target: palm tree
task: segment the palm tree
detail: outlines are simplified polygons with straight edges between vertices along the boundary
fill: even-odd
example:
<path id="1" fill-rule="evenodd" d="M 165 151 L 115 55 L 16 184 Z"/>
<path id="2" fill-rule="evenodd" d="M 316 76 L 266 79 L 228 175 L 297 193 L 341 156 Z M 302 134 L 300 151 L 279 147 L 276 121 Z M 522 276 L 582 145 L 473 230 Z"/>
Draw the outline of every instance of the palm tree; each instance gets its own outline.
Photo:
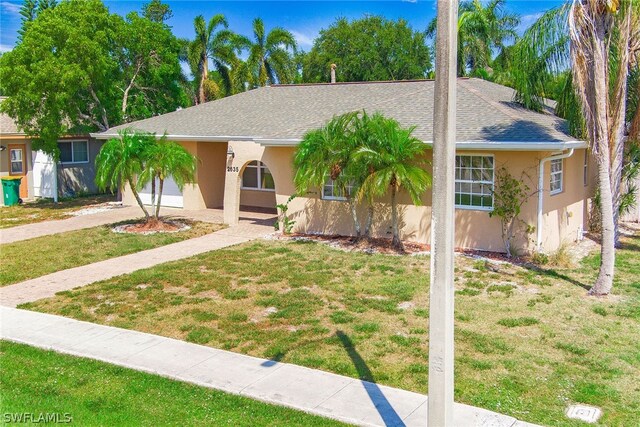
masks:
<path id="1" fill-rule="evenodd" d="M 505 49 L 505 42 L 517 37 L 516 29 L 520 21 L 518 15 L 504 11 L 506 0 L 491 0 L 485 7 L 480 0 L 469 0 L 461 2 L 459 6 L 458 31 L 458 59 L 457 70 L 458 76 L 464 76 L 468 73 L 475 74 L 491 65 L 492 51 Z M 427 36 L 435 38 L 437 19 L 434 18 L 427 27 Z"/>
<path id="2" fill-rule="evenodd" d="M 604 295 L 610 292 L 613 284 L 618 217 L 621 200 L 624 143 L 627 109 L 627 89 L 629 78 L 629 69 L 637 55 L 640 38 L 637 28 L 640 11 L 640 4 L 631 0 L 573 0 L 559 8 L 550 10 L 537 21 L 517 44 L 514 77 L 518 100 L 529 108 L 541 110 L 544 104 L 545 90 L 550 79 L 567 68 L 572 69 L 571 85 L 582 115 L 572 114 L 584 120 L 584 131 L 589 142 L 592 155 L 596 157 L 598 168 L 598 191 L 600 200 L 601 256 L 599 275 L 589 293 L 593 295 Z"/>
<path id="3" fill-rule="evenodd" d="M 140 181 L 139 185 L 146 185 L 146 183 L 151 182 L 152 190 L 152 206 L 155 211 L 155 219 L 160 220 L 159 216 L 164 183 L 167 178 L 171 177 L 181 192 L 186 184 L 194 181 L 197 163 L 196 157 L 191 154 L 181 145 L 173 141 L 168 141 L 164 135 L 160 140 L 149 146 L 145 155 L 145 167 L 140 177 Z M 158 184 L 158 190 L 156 195 L 156 180 Z"/>
<path id="4" fill-rule="evenodd" d="M 425 168 L 425 160 L 424 155 L 427 147 L 422 141 L 412 136 L 415 127 L 407 128 L 402 128 L 396 120 L 387 118 L 383 120 L 375 120 L 375 126 L 370 126 L 371 137 L 376 146 L 362 147 L 356 155 L 357 162 L 361 161 L 373 166 L 373 172 L 367 176 L 362 185 L 360 190 L 362 194 L 374 194 L 380 196 L 391 190 L 391 209 L 393 234 L 392 245 L 399 250 L 403 250 L 403 245 L 400 239 L 398 210 L 397 205 L 397 196 L 400 191 L 405 190 L 411 198 L 414 204 L 420 205 L 422 195 L 430 185 L 431 179 Z"/>
<path id="5" fill-rule="evenodd" d="M 144 213 L 146 222 L 151 218 L 149 214 L 137 192 L 142 187 L 138 178 L 143 171 L 146 157 L 149 147 L 155 144 L 155 137 L 149 134 L 137 133 L 127 129 L 119 133 L 119 137 L 108 140 L 102 147 L 95 161 L 96 167 L 96 183 L 99 189 L 104 191 L 108 188 L 112 191 L 116 189 L 121 190 L 128 184 L 138 204 Z"/>
<path id="6" fill-rule="evenodd" d="M 361 229 L 357 214 L 355 194 L 358 190 L 359 184 L 357 177 L 352 174 L 356 170 L 352 165 L 353 157 L 357 147 L 354 143 L 352 125 L 357 113 L 348 113 L 343 115 L 335 117 L 321 128 L 307 132 L 298 146 L 294 155 L 294 182 L 297 194 L 305 194 L 310 187 L 323 187 L 327 179 L 331 179 L 338 188 L 349 204 L 355 230 L 356 238 L 360 238 Z"/>
<path id="7" fill-rule="evenodd" d="M 259 17 L 253 20 L 253 41 L 245 37 L 240 37 L 239 40 L 245 48 L 249 50 L 249 55 L 247 63 L 252 75 L 251 85 L 261 87 L 268 84 L 289 83 L 295 79 L 296 69 L 294 58 L 297 48 L 295 38 L 292 33 L 280 27 L 273 28 L 267 35 L 265 31 L 264 22 Z"/>
<path id="8" fill-rule="evenodd" d="M 231 87 L 230 68 L 236 59 L 236 53 L 240 48 L 236 43 L 237 37 L 234 33 L 226 29 L 228 25 L 226 18 L 221 14 L 217 14 L 207 23 L 202 15 L 197 16 L 194 21 L 194 27 L 196 35 L 195 39 L 190 42 L 188 49 L 188 61 L 198 84 L 197 103 L 202 103 L 207 101 L 209 95 L 216 92 L 216 84 L 209 79 L 209 61 L 212 61 L 214 68 L 220 76 L 227 93 L 231 93 Z"/>

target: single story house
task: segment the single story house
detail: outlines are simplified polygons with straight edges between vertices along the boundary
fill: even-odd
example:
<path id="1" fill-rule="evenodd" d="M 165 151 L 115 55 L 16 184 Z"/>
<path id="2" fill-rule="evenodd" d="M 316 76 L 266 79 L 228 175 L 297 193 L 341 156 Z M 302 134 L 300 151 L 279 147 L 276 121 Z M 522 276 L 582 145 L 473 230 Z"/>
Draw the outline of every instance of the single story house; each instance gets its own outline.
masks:
<path id="1" fill-rule="evenodd" d="M 0 176 L 17 176 L 22 177 L 20 188 L 20 199 L 27 200 L 43 197 L 52 198 L 54 190 L 54 163 L 50 157 L 43 152 L 32 149 L 32 140 L 18 128 L 12 118 L 0 112 Z M 60 195 L 74 195 L 80 193 L 96 193 L 97 189 L 94 182 L 95 176 L 95 159 L 103 142 L 86 135 L 61 138 L 58 143 L 61 153 L 61 157 L 58 167 L 58 186 Z M 0 96 L 0 102 L 6 98 Z"/>
<path id="2" fill-rule="evenodd" d="M 185 209 L 224 208 L 225 223 L 237 224 L 240 208 L 274 208 L 294 194 L 292 159 L 297 146 L 306 131 L 320 127 L 336 115 L 357 110 L 380 113 L 396 119 L 404 126 L 416 126 L 414 135 L 430 146 L 433 142 L 434 81 L 413 81 L 277 85 L 258 89 L 121 126 L 93 136 L 99 139 L 117 137 L 119 131 L 128 128 L 163 135 L 183 145 L 199 159 L 196 182 L 181 191 L 172 187 L 162 201 Z M 566 123 L 550 112 L 540 113 L 527 110 L 514 103 L 513 89 L 478 79 L 459 78 L 457 83 L 456 242 L 457 247 L 504 252 L 499 218 L 489 216 L 493 205 L 492 191 L 497 169 L 504 166 L 517 178 L 523 177 L 531 189 L 531 196 L 522 207 L 521 219 L 537 230 L 519 238 L 516 245 L 519 249 L 553 251 L 562 244 L 580 238 L 587 223 L 589 200 L 594 188 L 594 168 L 587 153 L 587 144 L 568 135 Z M 353 235 L 353 225 L 344 199 L 335 194 L 328 180 L 325 186 L 297 196 L 289 205 L 289 214 L 295 222 L 295 232 Z M 407 194 L 401 195 L 401 232 L 404 239 L 429 243 L 431 223 L 431 194 L 428 190 L 422 197 L 422 206 L 413 206 Z M 391 236 L 390 210 L 387 198 L 377 200 L 373 233 L 379 237 Z M 124 193 L 124 203 L 134 203 L 129 191 Z M 143 195 L 148 200 L 148 188 Z"/>

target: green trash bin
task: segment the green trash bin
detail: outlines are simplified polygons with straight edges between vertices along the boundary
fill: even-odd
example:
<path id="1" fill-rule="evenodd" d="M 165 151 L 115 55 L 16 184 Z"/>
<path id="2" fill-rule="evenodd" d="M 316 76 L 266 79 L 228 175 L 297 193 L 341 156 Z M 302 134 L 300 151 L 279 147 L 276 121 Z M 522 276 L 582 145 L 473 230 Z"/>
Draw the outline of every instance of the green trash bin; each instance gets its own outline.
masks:
<path id="1" fill-rule="evenodd" d="M 19 196 L 20 192 L 21 177 L 14 178 L 12 177 L 4 177 L 0 180 L 2 181 L 2 185 L 4 197 L 4 206 L 12 206 L 21 203 L 21 200 Z"/>

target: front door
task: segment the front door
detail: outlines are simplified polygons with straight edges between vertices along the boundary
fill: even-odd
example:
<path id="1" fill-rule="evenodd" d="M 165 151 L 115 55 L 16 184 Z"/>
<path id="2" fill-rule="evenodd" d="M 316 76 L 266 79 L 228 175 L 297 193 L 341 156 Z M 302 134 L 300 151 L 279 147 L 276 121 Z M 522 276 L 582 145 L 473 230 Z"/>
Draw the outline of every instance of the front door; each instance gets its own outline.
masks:
<path id="1" fill-rule="evenodd" d="M 20 188 L 20 198 L 24 199 L 28 198 L 28 186 L 26 174 L 26 146 L 23 144 L 17 144 L 13 145 L 8 145 L 9 157 L 9 172 L 11 176 L 22 177 Z"/>

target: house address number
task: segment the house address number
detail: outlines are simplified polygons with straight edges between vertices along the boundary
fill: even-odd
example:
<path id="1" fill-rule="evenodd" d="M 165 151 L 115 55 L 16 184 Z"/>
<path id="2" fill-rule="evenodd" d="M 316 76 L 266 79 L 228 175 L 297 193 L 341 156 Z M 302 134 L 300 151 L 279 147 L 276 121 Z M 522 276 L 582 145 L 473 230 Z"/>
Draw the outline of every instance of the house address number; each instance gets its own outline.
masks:
<path id="1" fill-rule="evenodd" d="M 235 166 L 231 166 L 227 167 L 227 172 L 239 172 L 239 167 Z"/>

